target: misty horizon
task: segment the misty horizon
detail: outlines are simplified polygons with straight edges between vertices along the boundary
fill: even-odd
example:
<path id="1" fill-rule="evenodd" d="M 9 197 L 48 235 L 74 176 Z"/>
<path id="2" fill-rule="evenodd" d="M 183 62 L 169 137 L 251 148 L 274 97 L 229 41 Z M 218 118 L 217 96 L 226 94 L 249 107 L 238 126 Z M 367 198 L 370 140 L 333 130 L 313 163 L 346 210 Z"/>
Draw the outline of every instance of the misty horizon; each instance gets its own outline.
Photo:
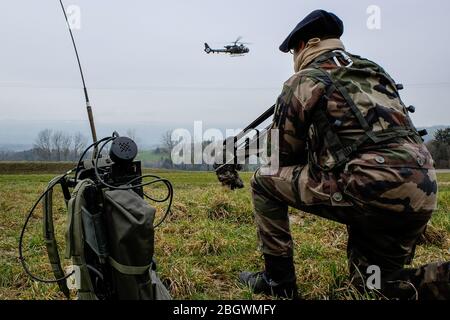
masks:
<path id="1" fill-rule="evenodd" d="M 293 74 L 292 56 L 278 51 L 278 46 L 302 17 L 319 7 L 334 12 L 344 20 L 345 32 L 342 39 L 348 51 L 376 61 L 406 88 L 401 93 L 406 105 L 416 105 L 417 111 L 411 118 L 418 127 L 450 124 L 450 113 L 446 108 L 446 93 L 450 86 L 448 79 L 450 68 L 434 56 L 437 51 L 441 57 L 450 54 L 450 45 L 445 40 L 448 29 L 446 17 L 450 3 L 434 0 L 425 3 L 418 1 L 377 1 L 381 14 L 381 29 L 371 31 L 367 26 L 367 9 L 373 1 L 336 3 L 332 1 L 303 1 L 301 7 L 296 0 L 212 3 L 202 0 L 169 2 L 104 0 L 65 0 L 65 6 L 78 5 L 81 11 L 81 28 L 73 31 L 85 73 L 99 138 L 116 131 L 122 134 L 132 128 L 143 145 L 157 145 L 165 131 L 178 128 L 192 130 L 194 121 L 203 121 L 205 128 L 243 128 L 275 102 L 284 82 Z M 3 46 L 0 56 L 0 128 L 0 144 L 32 144 L 39 131 L 47 128 L 72 133 L 80 131 L 90 139 L 90 135 L 79 72 L 71 42 L 58 1 L 17 0 L 0 2 L 0 36 Z M 205 42 L 216 48 L 239 37 L 243 36 L 242 41 L 251 42 L 249 55 L 233 58 L 223 55 L 208 55 L 203 51 Z"/>

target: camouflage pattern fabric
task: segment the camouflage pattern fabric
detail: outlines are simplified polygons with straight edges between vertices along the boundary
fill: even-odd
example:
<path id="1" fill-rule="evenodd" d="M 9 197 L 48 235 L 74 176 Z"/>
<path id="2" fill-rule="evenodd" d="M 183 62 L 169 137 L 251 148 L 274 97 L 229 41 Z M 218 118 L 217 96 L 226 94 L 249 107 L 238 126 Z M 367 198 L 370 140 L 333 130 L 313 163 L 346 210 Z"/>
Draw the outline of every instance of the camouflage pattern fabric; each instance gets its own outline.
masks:
<path id="1" fill-rule="evenodd" d="M 432 263 L 417 269 L 406 269 L 405 274 L 398 277 L 394 277 L 394 281 L 398 281 L 397 279 L 402 277 L 412 281 L 418 293 L 418 299 L 427 300 L 448 300 L 450 297 L 450 262 L 442 263 L 437 261 L 436 263 Z"/>
<path id="2" fill-rule="evenodd" d="M 255 218 L 262 252 L 269 255 L 289 257 L 293 255 L 293 240 L 289 229 L 288 206 L 348 225 L 349 234 L 348 253 L 350 272 L 352 276 L 372 265 L 380 266 L 384 280 L 397 272 L 412 261 L 417 240 L 424 231 L 437 202 L 437 183 L 433 160 L 425 145 L 416 137 L 404 136 L 381 144 L 367 143 L 351 156 L 347 164 L 341 168 L 335 168 L 336 161 L 329 149 L 315 118 L 315 109 L 322 106 L 321 101 L 327 90 L 321 71 L 316 68 L 307 68 L 297 73 L 286 82 L 278 100 L 272 128 L 279 130 L 279 156 L 280 168 L 276 174 L 263 175 L 260 170 L 255 173 L 251 183 Z M 318 68 L 324 70 L 344 84 L 351 97 L 374 132 L 411 126 L 409 117 L 392 80 L 384 70 L 373 62 L 352 55 L 353 66 L 344 72 L 331 58 L 321 62 Z M 335 90 L 323 106 L 330 123 L 337 124 L 333 129 L 344 142 L 349 144 L 361 138 L 365 133 L 341 93 Z M 423 270 L 424 274 L 435 274 L 436 270 L 430 265 L 417 270 Z M 421 286 L 429 282 L 426 278 L 421 278 Z"/>
<path id="3" fill-rule="evenodd" d="M 410 300 L 448 300 L 450 296 L 450 262 L 435 262 L 416 268 L 402 269 L 389 275 L 382 280 L 382 288 L 378 294 L 381 298 L 383 298 Z M 362 292 L 365 289 L 359 288 Z"/>
<path id="4" fill-rule="evenodd" d="M 350 275 L 353 284 L 363 292 L 367 291 L 365 285 L 367 268 L 372 265 L 380 267 L 383 284 L 381 297 L 409 299 L 450 299 L 450 272 L 448 265 L 432 263 L 417 269 L 403 269 L 404 265 L 410 264 L 414 256 L 417 240 L 424 231 L 431 214 L 418 213 L 400 214 L 394 211 L 364 209 L 358 206 L 346 206 L 334 207 L 326 205 L 306 205 L 297 193 L 300 182 L 298 178 L 308 166 L 293 166 L 280 168 L 277 174 L 269 176 L 262 175 L 259 170 L 254 175 L 251 182 L 254 211 L 261 251 L 265 254 L 284 257 L 292 257 L 294 253 L 294 243 L 291 235 L 288 211 L 288 206 L 331 220 L 348 225 L 348 236 L 347 252 Z"/>
<path id="5" fill-rule="evenodd" d="M 307 68 L 293 75 L 286 83 L 278 100 L 272 129 L 279 129 L 279 161 L 281 167 L 308 163 L 309 167 L 301 176 L 300 192 L 305 203 L 310 204 L 325 204 L 335 206 L 348 205 L 347 199 L 352 199 L 351 203 L 357 201 L 359 205 L 404 212 L 429 212 L 436 208 L 437 183 L 433 160 L 425 145 L 410 137 L 399 138 L 388 143 L 363 145 L 351 158 L 344 169 L 337 173 L 331 170 L 337 161 L 332 156 L 324 138 L 325 133 L 319 131 L 315 122 L 314 113 L 326 91 L 322 73 L 314 68 Z M 352 55 L 353 63 L 351 68 L 338 67 L 331 58 L 317 65 L 344 84 L 351 97 L 374 132 L 395 128 L 402 128 L 408 125 L 410 120 L 393 82 L 388 74 L 374 63 Z M 332 128 L 342 140 L 350 143 L 359 139 L 365 133 L 340 92 L 335 91 L 327 101 L 325 109 L 329 123 L 338 124 Z M 335 192 L 344 192 L 346 197 L 334 196 Z"/>

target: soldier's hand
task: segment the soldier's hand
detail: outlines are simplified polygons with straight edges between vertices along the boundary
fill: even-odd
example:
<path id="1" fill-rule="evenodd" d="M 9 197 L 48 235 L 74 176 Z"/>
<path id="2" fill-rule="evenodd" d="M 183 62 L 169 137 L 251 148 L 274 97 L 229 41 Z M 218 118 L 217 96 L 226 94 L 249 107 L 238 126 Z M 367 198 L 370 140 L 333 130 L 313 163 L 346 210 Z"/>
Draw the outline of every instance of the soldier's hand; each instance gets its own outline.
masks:
<path id="1" fill-rule="evenodd" d="M 242 180 L 239 175 L 238 170 L 239 170 L 243 169 L 241 165 L 228 164 L 221 167 L 220 165 L 216 164 L 215 163 L 214 168 L 215 169 L 216 169 L 220 167 L 220 169 L 216 170 L 216 174 L 218 178 L 218 179 L 222 184 L 222 185 L 227 187 L 231 189 L 232 190 L 236 189 L 240 189 L 244 187 L 244 184 Z"/>

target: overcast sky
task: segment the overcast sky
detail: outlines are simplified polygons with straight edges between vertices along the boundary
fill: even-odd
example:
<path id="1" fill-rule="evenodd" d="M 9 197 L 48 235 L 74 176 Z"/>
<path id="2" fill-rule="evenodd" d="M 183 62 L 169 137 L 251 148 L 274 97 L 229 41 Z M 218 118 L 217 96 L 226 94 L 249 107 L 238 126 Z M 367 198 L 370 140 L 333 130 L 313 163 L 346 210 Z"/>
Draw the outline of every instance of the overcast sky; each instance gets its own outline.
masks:
<path id="1" fill-rule="evenodd" d="M 108 134 L 114 129 L 124 131 L 133 127 L 143 144 L 157 143 L 163 131 L 179 127 L 192 129 L 194 120 L 203 120 L 205 128 L 214 127 L 221 129 L 244 126 L 275 102 L 283 83 L 293 74 L 292 55 L 278 52 L 278 46 L 297 23 L 312 10 L 320 8 L 332 11 L 343 19 L 345 26 L 344 42 L 348 51 L 378 61 L 397 81 L 405 84 L 404 103 L 416 105 L 417 111 L 412 120 L 419 126 L 450 124 L 450 105 L 448 101 L 450 66 L 449 20 L 450 2 L 442 0 L 415 1 L 359 0 L 300 1 L 296 0 L 251 1 L 233 0 L 222 1 L 190 0 L 155 1 L 149 0 L 65 0 L 65 6 L 78 5 L 81 10 L 81 29 L 74 32 L 81 58 L 100 136 Z M 72 132 L 82 130 L 89 136 L 81 84 L 73 49 L 58 0 L 0 0 L 0 143 L 32 143 L 38 131 L 46 127 Z M 251 43 L 249 55 L 239 57 L 221 55 L 207 55 L 202 44 L 207 41 L 213 47 L 220 47 L 239 36 Z M 370 30 L 367 26 L 367 9 L 372 4 L 381 8 L 381 30 Z"/>

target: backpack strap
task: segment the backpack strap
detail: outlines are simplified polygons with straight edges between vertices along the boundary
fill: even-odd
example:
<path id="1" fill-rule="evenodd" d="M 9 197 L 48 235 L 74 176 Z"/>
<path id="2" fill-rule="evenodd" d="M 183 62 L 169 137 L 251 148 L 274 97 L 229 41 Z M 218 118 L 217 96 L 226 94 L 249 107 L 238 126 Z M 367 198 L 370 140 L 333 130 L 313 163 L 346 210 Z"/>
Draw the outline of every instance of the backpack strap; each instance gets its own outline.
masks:
<path id="1" fill-rule="evenodd" d="M 53 188 L 50 188 L 43 200 L 43 233 L 48 257 L 54 274 L 56 279 L 60 279 L 66 277 L 61 265 L 57 242 L 55 236 L 53 218 Z M 68 201 L 68 196 L 70 199 L 70 192 L 63 176 L 58 176 L 51 180 L 48 186 L 51 186 L 59 180 L 66 202 Z M 65 279 L 57 282 L 60 289 L 68 300 L 70 297 L 70 293 Z"/>
<path id="2" fill-rule="evenodd" d="M 108 260 L 111 266 L 119 272 L 123 274 L 130 275 L 141 275 L 148 272 L 151 268 L 152 267 L 152 263 L 142 266 L 135 266 L 125 265 L 120 263 L 111 257 L 108 257 Z"/>
<path id="3" fill-rule="evenodd" d="M 83 300 L 97 300 L 91 280 L 88 267 L 86 263 L 84 252 L 84 236 L 82 216 L 82 209 L 85 205 L 84 190 L 89 186 L 95 185 L 93 181 L 89 179 L 85 179 L 78 182 L 68 203 L 68 217 L 66 235 L 66 259 L 72 258 L 73 264 L 78 267 L 76 274 L 78 299 Z"/>
<path id="4" fill-rule="evenodd" d="M 322 63 L 332 58 L 336 59 L 337 55 L 342 53 L 333 51 L 322 55 L 311 64 L 309 67 L 317 71 L 321 74 L 315 78 L 325 84 L 326 89 L 326 93 L 314 110 L 312 117 L 319 133 L 323 136 L 325 144 L 329 150 L 336 162 L 334 166 L 331 170 L 338 168 L 347 163 L 350 159 L 349 157 L 362 146 L 369 141 L 377 144 L 398 138 L 407 137 L 411 137 L 416 141 L 421 140 L 417 131 L 410 121 L 409 127 L 396 127 L 383 130 L 379 132 L 374 132 L 372 127 L 368 123 L 361 111 L 356 105 L 345 87 L 319 66 Z M 328 101 L 335 91 L 338 91 L 344 99 L 349 107 L 353 115 L 357 120 L 364 133 L 359 139 L 350 144 L 343 144 L 339 136 L 334 129 L 334 125 L 330 123 L 326 110 Z M 319 168 L 324 171 L 331 171 L 324 168 Z M 341 66 L 343 68 L 350 66 Z"/>

